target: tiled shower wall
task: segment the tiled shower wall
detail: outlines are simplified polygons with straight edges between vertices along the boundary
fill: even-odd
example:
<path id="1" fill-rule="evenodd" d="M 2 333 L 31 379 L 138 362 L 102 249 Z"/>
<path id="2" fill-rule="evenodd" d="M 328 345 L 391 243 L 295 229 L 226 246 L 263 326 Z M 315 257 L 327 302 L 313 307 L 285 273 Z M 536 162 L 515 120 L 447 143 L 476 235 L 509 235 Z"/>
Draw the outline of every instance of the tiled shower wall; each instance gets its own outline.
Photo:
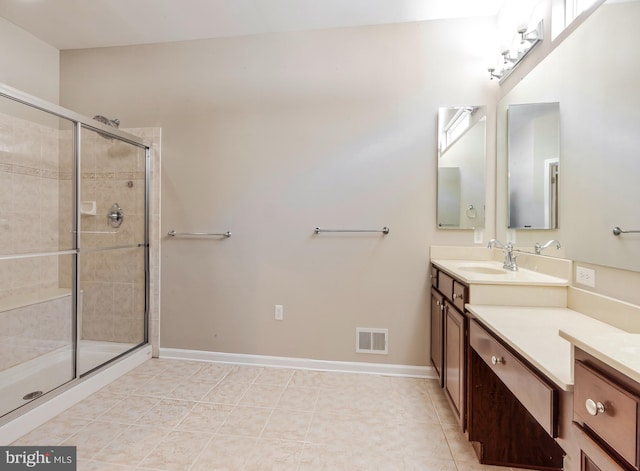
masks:
<path id="1" fill-rule="evenodd" d="M 53 252 L 66 248 L 60 244 L 60 212 L 71 213 L 71 200 L 61 203 L 59 196 L 62 189 L 71 188 L 70 164 L 72 156 L 60 154 L 58 118 L 39 123 L 6 114 L 0 113 L 0 254 L 25 254 L 35 252 Z M 71 266 L 71 257 L 67 255 L 22 258 L 0 261 L 0 371 L 71 343 L 71 294 L 60 290 L 59 270 L 62 265 Z M 60 164 L 67 161 L 66 169 Z"/>
<path id="2" fill-rule="evenodd" d="M 0 113 L 0 254 L 58 251 L 71 248 L 73 239 L 72 226 L 72 164 L 73 160 L 70 124 L 56 118 L 42 124 L 33 121 L 49 119 L 41 116 L 31 120 Z M 136 147 L 116 141 L 109 141 L 90 131 L 83 131 L 82 150 L 83 161 L 81 191 L 82 200 L 96 201 L 96 215 L 81 215 L 81 230 L 93 232 L 116 232 L 106 225 L 106 213 L 113 203 L 117 201 L 125 211 L 125 221 L 116 234 L 82 234 L 81 244 L 85 247 L 101 247 L 142 243 L 144 227 L 144 152 Z M 81 278 L 83 322 L 82 338 L 138 344 L 143 339 L 144 285 L 144 258 L 142 249 L 84 254 L 81 258 Z M 0 261 L 0 306 L 37 302 L 53 290 L 72 287 L 71 256 L 47 256 Z M 5 335 L 11 333 L 14 345 L 34 345 L 33 353 L 42 354 L 44 347 L 53 349 L 70 340 L 70 308 L 63 303 L 53 303 L 61 309 L 45 309 L 45 317 L 34 314 L 40 304 L 28 309 L 29 315 L 14 308 L 0 313 L 0 324 Z M 151 230 L 155 241 L 152 245 L 152 280 L 159 278 L 158 257 L 159 196 L 152 192 L 155 208 L 152 212 Z M 153 172 L 159 171 L 160 129 L 134 129 L 133 133 L 153 142 L 152 159 L 158 166 Z M 152 339 L 157 339 L 158 324 L 157 281 L 151 286 L 156 292 L 151 304 L 153 314 L 151 320 Z M 159 177 L 151 181 L 159 193 Z"/>
<path id="3" fill-rule="evenodd" d="M 67 211 L 70 217 L 70 201 L 65 208 L 60 206 L 58 195 L 60 190 L 71 185 L 70 173 L 64 171 L 59 164 L 59 152 L 58 129 L 2 114 L 0 114 L 0 253 L 5 254 L 56 251 L 60 249 L 59 234 L 59 213 Z M 39 290 L 58 287 L 58 261 L 51 256 L 0 262 L 0 299 L 12 296 L 27 295 Z"/>

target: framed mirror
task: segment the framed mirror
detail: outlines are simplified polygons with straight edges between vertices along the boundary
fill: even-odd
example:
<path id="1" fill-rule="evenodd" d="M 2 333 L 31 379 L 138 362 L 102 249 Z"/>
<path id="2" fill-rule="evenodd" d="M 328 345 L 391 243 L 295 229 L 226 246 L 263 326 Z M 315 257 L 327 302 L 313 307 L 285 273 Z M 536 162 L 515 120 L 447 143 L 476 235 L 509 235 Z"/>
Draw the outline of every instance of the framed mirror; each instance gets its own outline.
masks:
<path id="1" fill-rule="evenodd" d="M 560 144 L 559 127 L 559 103 L 512 104 L 508 106 L 508 228 L 513 229 L 554 229 L 558 227 L 559 149 Z"/>
<path id="2" fill-rule="evenodd" d="M 473 229 L 484 228 L 485 220 L 485 193 L 486 125 L 486 108 L 482 106 L 465 106 L 461 107 L 443 107 L 438 110 L 437 224 L 439 229 Z"/>

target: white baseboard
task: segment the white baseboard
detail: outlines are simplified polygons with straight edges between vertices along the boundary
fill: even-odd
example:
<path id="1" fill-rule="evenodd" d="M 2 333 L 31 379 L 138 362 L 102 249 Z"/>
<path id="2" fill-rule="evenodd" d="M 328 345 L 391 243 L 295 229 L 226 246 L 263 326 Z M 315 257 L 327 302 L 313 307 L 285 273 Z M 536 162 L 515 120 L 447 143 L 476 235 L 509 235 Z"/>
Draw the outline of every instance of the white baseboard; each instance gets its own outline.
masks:
<path id="1" fill-rule="evenodd" d="M 151 346 L 147 345 L 137 350 L 90 376 L 56 395 L 5 424 L 0 427 L 0 445 L 5 446 L 9 444 L 97 391 L 151 358 Z"/>
<path id="2" fill-rule="evenodd" d="M 244 365 L 288 368 L 342 372 L 362 373 L 412 377 L 431 379 L 437 379 L 432 366 L 421 366 L 390 364 L 358 362 L 350 362 L 319 360 L 288 357 L 282 357 L 215 352 L 167 348 L 160 348 L 160 358 L 215 362 Z"/>

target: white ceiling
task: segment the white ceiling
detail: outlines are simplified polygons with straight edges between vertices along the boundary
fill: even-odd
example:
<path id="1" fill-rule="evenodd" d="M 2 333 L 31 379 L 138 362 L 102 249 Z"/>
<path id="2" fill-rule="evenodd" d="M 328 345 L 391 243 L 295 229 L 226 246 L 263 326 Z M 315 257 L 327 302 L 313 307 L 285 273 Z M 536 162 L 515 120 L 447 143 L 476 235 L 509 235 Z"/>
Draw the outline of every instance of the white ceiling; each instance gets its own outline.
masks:
<path id="1" fill-rule="evenodd" d="M 73 49 L 176 41 L 281 32 L 452 18 L 496 15 L 505 0 L 0 0 L 0 16 L 59 49 Z"/>

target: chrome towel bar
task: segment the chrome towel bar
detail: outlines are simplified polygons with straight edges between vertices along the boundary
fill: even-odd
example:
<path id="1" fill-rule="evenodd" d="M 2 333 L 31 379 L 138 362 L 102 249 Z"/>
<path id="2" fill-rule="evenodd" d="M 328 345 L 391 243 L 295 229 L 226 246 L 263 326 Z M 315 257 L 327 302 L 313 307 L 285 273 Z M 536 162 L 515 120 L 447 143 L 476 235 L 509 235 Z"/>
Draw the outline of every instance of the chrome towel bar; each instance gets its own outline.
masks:
<path id="1" fill-rule="evenodd" d="M 217 233 L 195 232 L 187 232 L 179 233 L 174 230 L 170 230 L 167 234 L 169 237 L 184 236 L 219 236 L 228 238 L 231 237 L 231 232 L 228 231 L 223 233 Z"/>
<path id="2" fill-rule="evenodd" d="M 379 230 L 366 230 L 354 229 L 322 229 L 318 227 L 314 228 L 314 233 L 317 234 L 323 232 L 328 232 L 351 233 L 381 233 L 385 235 L 389 233 L 390 229 L 386 226 Z"/>
<path id="3" fill-rule="evenodd" d="M 620 234 L 635 233 L 640 233 L 640 230 L 623 230 L 619 227 L 617 226 L 613 228 L 613 231 L 612 231 L 615 236 L 619 236 Z"/>

